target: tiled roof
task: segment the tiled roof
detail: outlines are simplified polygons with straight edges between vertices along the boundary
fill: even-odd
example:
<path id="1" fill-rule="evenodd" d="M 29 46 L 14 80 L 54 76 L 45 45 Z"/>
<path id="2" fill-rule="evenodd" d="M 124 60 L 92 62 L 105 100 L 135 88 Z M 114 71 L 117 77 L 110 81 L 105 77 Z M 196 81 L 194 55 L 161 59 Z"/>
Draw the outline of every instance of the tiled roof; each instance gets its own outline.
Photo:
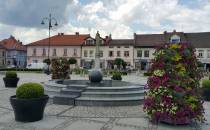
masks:
<path id="1" fill-rule="evenodd" d="M 189 42 L 191 44 L 196 48 L 210 48 L 210 32 L 204 32 L 192 33 L 174 32 L 165 32 L 162 34 L 134 34 L 134 45 L 137 47 L 153 47 L 159 44 L 169 43 L 168 42 L 170 41 L 170 37 L 175 34 L 179 36 L 180 36 L 181 42 L 186 43 L 184 42 Z"/>
<path id="2" fill-rule="evenodd" d="M 26 51 L 26 46 L 23 45 L 22 42 L 21 42 L 17 40 L 12 36 L 10 36 L 10 38 L 2 40 L 1 42 L 0 40 L 0 44 L 6 49 L 9 50 L 13 50 Z"/>
<path id="3" fill-rule="evenodd" d="M 112 39 L 109 41 L 109 45 L 134 45 L 134 40 L 132 39 Z"/>
<path id="4" fill-rule="evenodd" d="M 135 46 L 148 47 L 152 47 L 158 45 L 156 44 L 161 44 L 165 43 L 165 39 L 163 34 L 134 34 L 134 40 L 135 40 L 134 42 Z"/>
<path id="5" fill-rule="evenodd" d="M 188 40 L 195 48 L 210 48 L 210 32 L 203 32 L 199 33 L 186 33 Z"/>
<path id="6" fill-rule="evenodd" d="M 91 36 L 88 34 L 82 34 L 68 35 L 60 34 L 58 35 L 57 35 L 50 37 L 50 45 L 55 46 L 78 46 L 82 45 L 86 38 Z M 31 44 L 27 44 L 27 46 L 48 46 L 49 44 L 49 38 L 45 38 L 47 39 L 44 39 L 30 43 Z"/>

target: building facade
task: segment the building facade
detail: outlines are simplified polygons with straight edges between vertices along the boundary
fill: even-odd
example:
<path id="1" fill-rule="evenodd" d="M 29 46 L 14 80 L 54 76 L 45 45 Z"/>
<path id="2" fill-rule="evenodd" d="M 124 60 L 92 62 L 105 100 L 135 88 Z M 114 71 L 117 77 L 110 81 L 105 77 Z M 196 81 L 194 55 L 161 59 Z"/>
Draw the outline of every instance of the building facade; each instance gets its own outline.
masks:
<path id="1" fill-rule="evenodd" d="M 5 68 L 6 64 L 6 50 L 1 44 L 0 46 L 0 68 Z"/>
<path id="2" fill-rule="evenodd" d="M 124 60 L 127 64 L 127 66 L 141 70 L 146 70 L 151 66 L 151 61 L 154 57 L 153 54 L 155 51 L 155 47 L 160 44 L 169 43 L 169 44 L 176 43 L 188 43 L 192 44 L 195 48 L 198 59 L 205 65 L 205 69 L 208 70 L 210 69 L 210 32 L 191 33 L 177 32 L 175 30 L 172 32 L 166 32 L 166 31 L 161 34 L 134 34 L 134 39 L 112 39 L 111 36 L 107 36 L 104 38 L 101 37 L 100 52 L 100 67 L 106 69 L 114 69 L 114 61 L 116 58 L 120 58 Z M 88 34 L 82 34 L 76 33 L 73 35 L 65 35 L 62 33 L 58 34 L 58 35 L 51 37 L 50 54 L 50 58 L 63 57 L 67 58 L 74 57 L 77 59 L 78 66 L 86 68 L 93 68 L 95 61 L 94 62 L 95 56 L 95 39 Z M 37 41 L 27 45 L 27 59 L 28 63 L 35 62 L 41 62 L 48 57 L 48 52 L 49 38 Z"/>
<path id="3" fill-rule="evenodd" d="M 0 42 L 0 45 L 4 48 L 5 52 L 4 50 L 2 53 L 3 58 L 5 55 L 5 62 L 1 61 L 5 64 L 5 67 L 10 67 L 25 68 L 26 66 L 26 50 L 27 52 L 26 46 L 23 45 L 20 41 L 15 39 L 15 37 L 11 36 L 7 39 L 5 39 Z"/>
<path id="4" fill-rule="evenodd" d="M 76 31 L 75 35 L 66 35 L 62 33 L 60 33 L 57 35 L 51 37 L 50 40 L 50 47 L 49 44 L 49 38 L 44 39 L 31 43 L 27 45 L 27 64 L 34 63 L 42 63 L 44 59 L 47 59 L 48 57 L 48 51 L 49 53 L 49 58 L 51 59 L 61 57 L 69 58 L 74 57 L 77 61 L 76 67 L 81 65 L 81 51 L 82 45 L 85 41 L 86 38 L 91 36 L 88 34 L 80 34 L 77 32 Z M 49 48 L 49 52 L 48 50 Z"/>

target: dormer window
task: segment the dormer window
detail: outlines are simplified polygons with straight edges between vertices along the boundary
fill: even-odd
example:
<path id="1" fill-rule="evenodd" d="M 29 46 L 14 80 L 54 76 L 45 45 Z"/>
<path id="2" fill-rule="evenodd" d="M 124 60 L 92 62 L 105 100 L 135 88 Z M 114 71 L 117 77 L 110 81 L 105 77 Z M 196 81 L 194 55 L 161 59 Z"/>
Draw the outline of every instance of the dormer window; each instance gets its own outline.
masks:
<path id="1" fill-rule="evenodd" d="M 90 39 L 87 39 L 86 41 L 86 45 L 93 45 L 94 44 L 94 40 Z"/>
<path id="2" fill-rule="evenodd" d="M 180 41 L 180 36 L 176 35 L 174 35 L 170 38 L 170 42 L 173 43 L 180 43 L 181 39 Z"/>

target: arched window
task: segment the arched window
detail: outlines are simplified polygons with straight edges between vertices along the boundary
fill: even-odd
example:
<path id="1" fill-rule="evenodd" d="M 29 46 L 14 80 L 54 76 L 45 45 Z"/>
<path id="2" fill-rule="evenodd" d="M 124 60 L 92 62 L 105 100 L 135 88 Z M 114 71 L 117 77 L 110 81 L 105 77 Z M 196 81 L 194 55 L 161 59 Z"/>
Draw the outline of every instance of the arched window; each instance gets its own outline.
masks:
<path id="1" fill-rule="evenodd" d="M 181 39 L 180 40 L 180 36 L 176 35 L 172 35 L 174 36 L 171 36 L 170 41 L 172 43 L 180 43 Z"/>

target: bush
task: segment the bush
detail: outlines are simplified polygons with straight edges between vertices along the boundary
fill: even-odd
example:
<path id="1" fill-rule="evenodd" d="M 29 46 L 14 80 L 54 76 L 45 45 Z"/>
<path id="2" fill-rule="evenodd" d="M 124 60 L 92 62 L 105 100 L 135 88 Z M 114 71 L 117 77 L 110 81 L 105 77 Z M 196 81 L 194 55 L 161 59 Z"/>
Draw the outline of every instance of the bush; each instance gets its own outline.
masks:
<path id="1" fill-rule="evenodd" d="M 17 78 L 17 73 L 14 71 L 7 71 L 6 74 L 6 78 Z"/>
<path id="2" fill-rule="evenodd" d="M 16 97 L 22 99 L 26 99 L 39 98 L 43 96 L 44 94 L 44 89 L 42 85 L 37 83 L 25 83 L 21 85 L 17 88 L 16 93 Z"/>
<path id="3" fill-rule="evenodd" d="M 69 61 L 68 59 L 69 64 L 76 64 L 77 62 L 77 60 L 76 59 L 72 57 L 73 58 L 69 58 Z"/>
<path id="4" fill-rule="evenodd" d="M 146 72 L 145 71 L 144 76 L 152 76 L 152 73 L 148 72 Z"/>
<path id="5" fill-rule="evenodd" d="M 205 88 L 210 88 L 210 80 L 203 80 L 202 83 L 202 87 Z"/>
<path id="6" fill-rule="evenodd" d="M 112 79 L 115 80 L 122 80 L 121 73 L 119 72 L 114 72 L 112 76 Z"/>
<path id="7" fill-rule="evenodd" d="M 31 71 L 35 72 L 36 71 L 41 72 L 43 70 L 41 69 L 34 69 L 22 68 L 23 69 L 19 68 L 15 69 L 17 68 L 1 68 L 0 71 Z"/>
<path id="8" fill-rule="evenodd" d="M 121 71 L 122 76 L 123 75 L 127 75 L 127 72 L 125 71 Z"/>
<path id="9" fill-rule="evenodd" d="M 47 63 L 45 64 L 50 65 L 51 64 L 51 60 L 49 59 L 45 59 L 44 58 L 43 63 Z"/>

